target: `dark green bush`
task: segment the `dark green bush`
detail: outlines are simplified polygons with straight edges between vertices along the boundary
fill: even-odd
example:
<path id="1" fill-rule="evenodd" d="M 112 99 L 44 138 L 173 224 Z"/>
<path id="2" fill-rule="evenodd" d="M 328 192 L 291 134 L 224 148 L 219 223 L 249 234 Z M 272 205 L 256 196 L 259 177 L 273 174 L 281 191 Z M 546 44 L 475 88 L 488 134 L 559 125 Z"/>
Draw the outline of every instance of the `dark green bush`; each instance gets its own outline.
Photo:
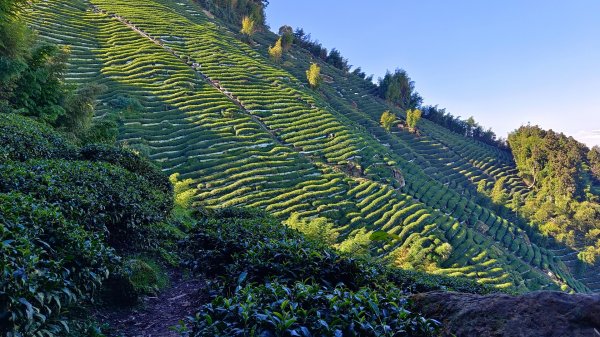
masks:
<path id="1" fill-rule="evenodd" d="M 107 162 L 122 167 L 129 171 L 137 174 L 143 177 L 152 185 L 160 189 L 166 193 L 173 193 L 173 188 L 166 175 L 157 167 L 148 160 L 127 149 L 101 144 L 93 144 L 82 147 L 80 151 L 81 159 L 91 161 L 98 161 Z"/>
<path id="2" fill-rule="evenodd" d="M 200 219 L 199 224 L 182 243 L 182 254 L 187 265 L 194 271 L 223 277 L 226 288 L 230 290 L 239 285 L 235 282 L 242 274 L 245 282 L 266 282 L 275 280 L 282 283 L 290 284 L 297 281 L 309 280 L 327 286 L 342 284 L 351 289 L 390 283 L 407 291 L 455 290 L 476 293 L 490 293 L 492 289 L 470 280 L 385 267 L 381 261 L 372 261 L 364 257 L 357 258 L 337 252 L 322 243 L 309 240 L 298 232 L 281 225 L 278 221 L 261 211 L 226 208 L 212 213 L 196 214 Z"/>
<path id="3" fill-rule="evenodd" d="M 76 148 L 50 127 L 26 117 L 16 114 L 0 113 L 0 161 L 9 160 L 23 161 L 36 158 L 44 159 L 59 158 L 73 158 L 76 154 Z"/>
<path id="4" fill-rule="evenodd" d="M 183 254 L 187 257 L 187 265 L 196 271 L 208 273 L 212 275 L 223 275 L 229 286 L 236 286 L 232 284 L 242 272 L 247 275 L 246 280 L 250 282 L 263 282 L 274 279 L 284 282 L 292 282 L 309 279 L 325 285 L 332 286 L 341 283 L 354 289 L 364 284 L 371 282 L 377 273 L 374 266 L 368 265 L 362 260 L 343 256 L 321 243 L 307 239 L 298 232 L 287 228 L 277 221 L 261 212 L 233 208 L 221 210 L 204 220 L 182 245 Z"/>
<path id="5" fill-rule="evenodd" d="M 380 288 L 376 289 L 364 288 L 353 291 L 341 286 L 330 288 L 298 282 L 289 286 L 278 283 L 273 283 L 257 286 L 250 285 L 240 289 L 231 297 L 218 296 L 209 304 L 203 306 L 200 312 L 193 321 L 191 336 L 198 337 L 265 336 L 336 336 L 435 336 L 440 323 L 411 312 L 404 293 L 396 288 Z"/>
<path id="6" fill-rule="evenodd" d="M 83 227 L 66 219 L 58 208 L 23 194 L 14 192 L 0 195 L 0 336 L 29 336 L 35 333 L 40 336 L 63 332 L 68 328 L 69 322 L 64 318 L 71 305 L 88 300 L 108 275 L 110 266 L 119 261 L 113 250 L 105 245 L 100 234 L 87 231 Z"/>
<path id="7" fill-rule="evenodd" d="M 100 232 L 106 232 L 109 242 L 115 245 L 132 247 L 131 243 L 144 244 L 149 225 L 155 222 L 164 220 L 172 208 L 173 202 L 173 195 L 157 189 L 139 175 L 109 164 L 84 161 L 47 160 L 33 160 L 22 163 L 12 162 L 0 163 L 0 193 L 14 191 L 25 193 L 58 206 L 66 218 L 75 220 Z"/>

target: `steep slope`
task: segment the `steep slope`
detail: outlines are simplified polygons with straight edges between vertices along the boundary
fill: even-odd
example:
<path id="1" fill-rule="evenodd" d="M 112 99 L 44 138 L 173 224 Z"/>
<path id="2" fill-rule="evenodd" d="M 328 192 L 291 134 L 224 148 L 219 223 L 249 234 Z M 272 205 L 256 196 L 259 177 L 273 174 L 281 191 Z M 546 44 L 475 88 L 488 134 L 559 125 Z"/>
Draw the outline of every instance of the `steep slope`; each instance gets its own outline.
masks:
<path id="1" fill-rule="evenodd" d="M 139 100 L 144 109 L 122 113 L 121 139 L 159 162 L 166 172 L 178 172 L 198 184 L 197 203 L 209 206 L 247 205 L 261 207 L 284 220 L 296 211 L 304 217 L 326 216 L 337 223 L 347 238 L 378 230 L 400 235 L 400 240 L 389 245 L 383 254 L 420 245 L 424 247 L 449 242 L 454 249 L 437 273 L 469 276 L 500 287 L 516 286 L 519 290 L 563 287 L 583 291 L 587 290 L 552 253 L 536 244 L 523 229 L 474 202 L 475 187 L 481 179 L 491 183 L 502 176 L 509 176 L 510 191 L 524 191 L 507 155 L 486 145 L 465 139 L 424 120 L 419 140 L 408 134 L 384 132 L 376 122 L 381 112 L 389 107 L 369 94 L 369 89 L 350 76 L 346 77 L 325 66 L 335 82 L 323 88 L 324 96 L 308 89 L 301 80 L 308 58 L 299 51 L 295 51 L 298 62 L 282 68 L 264 57 L 265 43 L 251 48 L 189 1 L 77 1 L 55 0 L 36 4 L 28 19 L 44 39 L 72 46 L 72 56 L 68 78 L 75 83 L 100 82 L 109 88 L 101 97 L 100 115 L 108 115 L 119 109 L 119 102 L 132 97 Z"/>

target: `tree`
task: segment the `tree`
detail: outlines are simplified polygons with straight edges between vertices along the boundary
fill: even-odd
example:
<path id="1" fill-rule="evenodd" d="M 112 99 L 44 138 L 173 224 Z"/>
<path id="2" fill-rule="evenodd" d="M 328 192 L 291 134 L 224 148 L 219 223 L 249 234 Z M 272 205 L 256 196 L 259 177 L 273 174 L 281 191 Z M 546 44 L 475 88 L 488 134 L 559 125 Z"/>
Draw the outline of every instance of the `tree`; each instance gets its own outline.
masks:
<path id="1" fill-rule="evenodd" d="M 389 132 L 393 123 L 396 121 L 396 115 L 388 110 L 388 111 L 383 112 L 380 119 L 380 122 L 382 126 L 385 130 Z"/>
<path id="2" fill-rule="evenodd" d="M 281 59 L 283 51 L 282 46 L 282 38 L 280 37 L 276 42 L 274 46 L 270 47 L 269 48 L 268 53 L 269 51 L 269 54 L 273 60 L 278 61 Z"/>
<path id="3" fill-rule="evenodd" d="M 282 47 L 284 51 L 288 51 L 291 47 L 294 41 L 294 32 L 292 28 L 293 27 L 287 26 L 289 25 L 284 25 L 279 28 L 279 34 L 281 37 L 282 43 Z"/>
<path id="4" fill-rule="evenodd" d="M 350 67 L 347 62 L 348 62 L 347 59 L 343 58 L 341 54 L 337 49 L 333 48 L 329 53 L 325 60 L 328 63 L 339 69 L 343 70 L 344 71 L 349 71 Z"/>
<path id="5" fill-rule="evenodd" d="M 405 110 L 418 108 L 422 102 L 422 98 L 414 89 L 414 82 L 410 79 L 405 71 L 401 69 L 397 69 L 394 73 L 387 72 L 383 79 L 379 79 L 379 88 L 378 92 L 379 96 L 394 104 L 399 106 L 401 109 Z"/>
<path id="6" fill-rule="evenodd" d="M 265 24 L 265 8 L 268 6 L 269 2 L 264 0 L 195 0 L 198 2 L 206 9 L 228 23 L 239 24 L 244 16 L 248 16 L 252 18 L 256 24 L 257 27 L 263 27 Z"/>
<path id="7" fill-rule="evenodd" d="M 313 62 L 307 71 L 306 70 L 306 75 L 311 88 L 317 88 L 320 84 L 322 80 L 320 73 L 320 68 L 318 64 L 314 63 Z"/>
<path id="8" fill-rule="evenodd" d="M 242 20 L 242 27 L 240 31 L 247 39 L 251 39 L 251 37 L 255 32 L 255 20 L 248 16 L 245 16 Z"/>
<path id="9" fill-rule="evenodd" d="M 35 44 L 34 35 L 23 22 L 17 19 L 17 14 L 24 2 L 4 3 L 5 0 L 0 0 L 0 106 L 2 110 L 13 110 L 49 122 L 55 122 L 59 116 L 64 115 L 65 111 L 61 105 L 68 90 L 63 83 L 63 78 L 66 67 L 66 61 L 68 57 L 68 48 L 61 48 L 45 43 Z"/>
<path id="10" fill-rule="evenodd" d="M 502 177 L 497 180 L 496 181 L 491 192 L 490 196 L 493 202 L 499 205 L 501 205 L 505 204 L 508 200 L 508 196 L 505 191 L 505 184 L 507 179 L 506 177 Z"/>
<path id="11" fill-rule="evenodd" d="M 406 111 L 406 117 L 407 125 L 412 133 L 415 129 L 416 131 L 416 126 L 422 115 L 422 114 L 421 110 L 417 109 L 410 109 Z"/>
<path id="12" fill-rule="evenodd" d="M 590 164 L 590 169 L 595 178 L 599 181 L 600 181 L 600 146 L 595 146 L 588 152 L 587 157 Z"/>
<path id="13" fill-rule="evenodd" d="M 82 86 L 68 96 L 64 105 L 65 109 L 65 114 L 59 117 L 56 122 L 55 126 L 64 128 L 71 132 L 80 134 L 90 128 L 95 110 L 95 101 L 97 96 L 107 89 L 105 86 L 92 83 Z"/>

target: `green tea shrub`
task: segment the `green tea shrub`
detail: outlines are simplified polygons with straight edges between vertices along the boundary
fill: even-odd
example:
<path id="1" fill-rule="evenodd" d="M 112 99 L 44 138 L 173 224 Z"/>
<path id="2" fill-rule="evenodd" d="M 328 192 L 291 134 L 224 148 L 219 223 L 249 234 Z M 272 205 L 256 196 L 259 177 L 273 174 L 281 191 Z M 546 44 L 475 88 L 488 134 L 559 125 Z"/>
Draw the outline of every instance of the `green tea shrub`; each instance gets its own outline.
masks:
<path id="1" fill-rule="evenodd" d="M 110 266 L 118 263 L 118 258 L 114 253 L 113 249 L 104 244 L 101 233 L 87 232 L 84 227 L 74 222 L 68 221 L 57 207 L 18 192 L 0 194 L 0 335 L 5 336 L 53 336 L 69 330 L 69 321 L 64 317 L 70 306 L 90 299 L 109 273 Z"/>
<path id="2" fill-rule="evenodd" d="M 0 164 L 0 193 L 19 191 L 57 206 L 67 219 L 75 220 L 101 233 L 106 233 L 109 243 L 120 246 L 130 246 L 131 241 L 141 245 L 145 242 L 148 225 L 165 219 L 173 206 L 173 196 L 156 188 L 145 179 L 138 175 L 119 167 L 104 163 L 97 163 L 86 161 L 45 160 L 31 160 L 23 163 L 9 162 Z"/>
<path id="3" fill-rule="evenodd" d="M 425 318 L 418 314 L 409 310 L 409 305 L 404 293 L 396 288 L 380 288 L 376 289 L 362 288 L 354 291 L 342 286 L 331 288 L 300 282 L 288 285 L 275 282 L 257 286 L 249 285 L 239 290 L 232 297 L 218 296 L 210 303 L 201 307 L 201 312 L 193 321 L 191 336 L 195 337 L 246 336 L 361 336 L 365 337 L 388 336 L 436 336 L 441 323 L 434 320 Z"/>
<path id="4" fill-rule="evenodd" d="M 23 161 L 35 158 L 42 158 L 46 159 L 55 158 L 73 158 L 76 154 L 76 149 L 74 145 L 61 136 L 49 126 L 20 115 L 7 113 L 0 113 L 0 161 L 8 160 Z"/>
<path id="5" fill-rule="evenodd" d="M 298 232 L 287 228 L 274 219 L 260 215 L 263 211 L 258 211 L 230 208 L 217 211 L 214 217 L 206 218 L 182 245 L 183 252 L 187 257 L 187 265 L 197 272 L 202 271 L 211 274 L 223 275 L 230 288 L 237 285 L 233 282 L 243 273 L 247 282 L 263 282 L 276 279 L 282 282 L 293 282 L 299 280 L 310 279 L 330 286 L 343 283 L 350 287 L 356 288 L 361 284 L 367 282 L 365 278 L 372 272 L 357 259 L 342 256 L 322 243 L 307 239 Z"/>
<path id="6" fill-rule="evenodd" d="M 80 153 L 81 159 L 91 161 L 97 161 L 110 163 L 121 167 L 129 171 L 137 174 L 146 179 L 152 185 L 159 188 L 166 193 L 173 193 L 173 189 L 167 175 L 162 172 L 158 167 L 146 159 L 128 149 L 111 146 L 103 144 L 91 144 L 81 148 Z"/>

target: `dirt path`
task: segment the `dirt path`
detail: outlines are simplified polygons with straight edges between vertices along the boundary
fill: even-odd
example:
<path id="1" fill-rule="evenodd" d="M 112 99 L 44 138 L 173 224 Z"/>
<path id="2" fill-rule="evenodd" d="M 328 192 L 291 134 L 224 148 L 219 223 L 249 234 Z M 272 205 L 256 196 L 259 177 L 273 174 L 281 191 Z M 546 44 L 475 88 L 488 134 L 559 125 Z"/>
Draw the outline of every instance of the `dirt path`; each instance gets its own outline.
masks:
<path id="1" fill-rule="evenodd" d="M 171 285 L 155 297 L 145 297 L 138 307 L 123 309 L 106 308 L 95 314 L 102 323 L 109 323 L 111 332 L 108 336 L 115 337 L 176 337 L 181 336 L 170 328 L 177 325 L 180 320 L 185 320 L 185 316 L 193 316 L 198 308 L 201 301 L 206 299 L 206 285 L 204 280 L 194 279 L 184 279 L 180 273 L 176 272 L 171 275 Z"/>

